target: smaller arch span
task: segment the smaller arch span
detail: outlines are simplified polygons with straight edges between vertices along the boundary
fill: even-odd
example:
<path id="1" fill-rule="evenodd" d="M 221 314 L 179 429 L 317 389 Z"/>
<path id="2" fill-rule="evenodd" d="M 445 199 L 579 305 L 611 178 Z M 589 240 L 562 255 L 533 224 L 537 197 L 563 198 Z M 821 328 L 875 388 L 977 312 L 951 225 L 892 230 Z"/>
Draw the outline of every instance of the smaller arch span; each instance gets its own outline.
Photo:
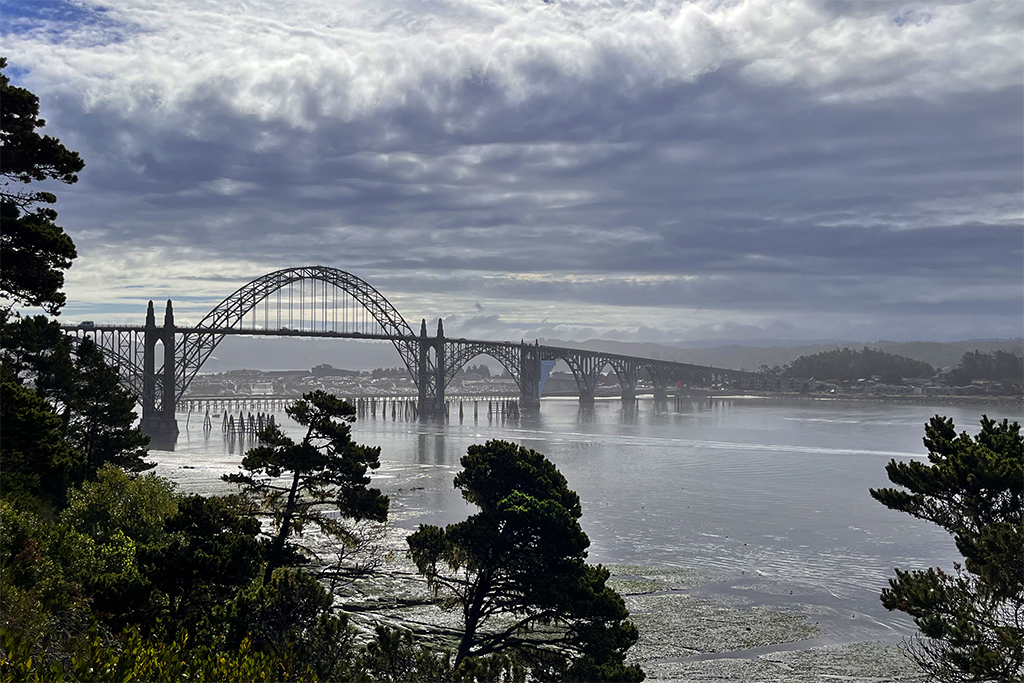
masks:
<path id="1" fill-rule="evenodd" d="M 445 388 L 450 384 L 461 369 L 471 361 L 480 356 L 485 355 L 497 360 L 515 381 L 517 386 L 522 390 L 522 380 L 520 371 L 518 347 L 508 344 L 476 342 L 457 342 L 451 345 L 450 357 L 446 359 L 445 376 Z"/>

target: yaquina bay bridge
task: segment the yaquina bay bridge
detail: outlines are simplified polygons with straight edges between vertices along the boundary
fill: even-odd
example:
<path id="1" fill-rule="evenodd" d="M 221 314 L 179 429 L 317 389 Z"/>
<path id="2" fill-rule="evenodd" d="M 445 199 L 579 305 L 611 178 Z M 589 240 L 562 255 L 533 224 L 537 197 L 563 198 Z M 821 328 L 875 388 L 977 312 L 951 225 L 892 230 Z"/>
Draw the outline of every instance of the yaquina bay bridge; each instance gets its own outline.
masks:
<path id="1" fill-rule="evenodd" d="M 80 324 L 63 326 L 69 334 L 92 337 L 118 371 L 123 385 L 137 396 L 142 406 L 142 428 L 148 435 L 177 435 L 175 408 L 206 361 L 226 335 L 258 335 L 391 341 L 394 345 L 418 390 L 418 415 L 428 418 L 445 414 L 445 391 L 462 367 L 479 356 L 487 354 L 499 362 L 512 377 L 520 390 L 520 407 L 527 410 L 539 408 L 543 384 L 557 360 L 565 361 L 575 378 L 582 404 L 592 404 L 600 375 L 610 366 L 618 378 L 623 401 L 635 401 L 638 378 L 649 377 L 657 400 L 667 400 L 668 389 L 679 384 L 704 385 L 749 375 L 745 372 L 645 358 L 521 342 L 475 340 L 445 337 L 440 318 L 434 336 L 429 336 L 425 318 L 417 335 L 395 307 L 373 286 L 348 272 L 323 265 L 276 270 L 244 285 L 217 305 L 194 327 L 176 327 L 171 300 L 167 301 L 163 324 L 158 327 L 154 307 L 150 300 L 145 326 Z"/>

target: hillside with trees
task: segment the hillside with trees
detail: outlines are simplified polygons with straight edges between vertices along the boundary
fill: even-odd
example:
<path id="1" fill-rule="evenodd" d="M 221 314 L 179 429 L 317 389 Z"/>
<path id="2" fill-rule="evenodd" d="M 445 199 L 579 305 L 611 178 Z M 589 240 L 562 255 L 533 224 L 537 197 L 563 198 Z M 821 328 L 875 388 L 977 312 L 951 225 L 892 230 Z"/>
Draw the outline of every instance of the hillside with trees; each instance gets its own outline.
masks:
<path id="1" fill-rule="evenodd" d="M 845 348 L 799 357 L 780 371 L 787 377 L 849 381 L 876 376 L 895 379 L 931 377 L 936 372 L 932 366 L 921 361 L 864 347 L 859 351 Z"/>
<path id="2" fill-rule="evenodd" d="M 986 353 L 975 350 L 964 354 L 958 366 L 948 374 L 947 383 L 954 385 L 966 385 L 978 380 L 985 380 L 1021 384 L 1024 379 L 1024 356 L 998 350 L 992 353 Z"/>

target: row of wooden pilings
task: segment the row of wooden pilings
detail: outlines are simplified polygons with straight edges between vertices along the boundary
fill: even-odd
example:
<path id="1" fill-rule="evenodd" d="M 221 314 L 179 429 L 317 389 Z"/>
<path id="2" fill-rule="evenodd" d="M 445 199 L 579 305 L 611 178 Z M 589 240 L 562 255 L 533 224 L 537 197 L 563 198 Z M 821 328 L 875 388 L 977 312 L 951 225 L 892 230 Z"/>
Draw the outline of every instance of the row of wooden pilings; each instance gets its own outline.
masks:
<path id="1" fill-rule="evenodd" d="M 267 413 L 279 412 L 296 401 L 300 396 L 290 397 L 233 396 L 227 397 L 191 398 L 183 400 L 179 405 L 179 410 L 183 410 L 189 413 L 212 410 L 218 415 L 222 412 L 229 414 L 235 412 L 263 411 Z"/>
<path id="2" fill-rule="evenodd" d="M 221 422 L 221 430 L 223 434 L 255 436 L 265 428 L 276 424 L 275 418 L 272 413 L 257 412 L 255 416 L 251 411 L 247 415 L 240 411 L 237 419 L 225 410 Z M 213 421 L 208 407 L 204 415 L 203 430 L 208 433 L 213 430 Z M 191 414 L 190 410 L 189 419 Z"/>
<path id="3" fill-rule="evenodd" d="M 223 422 L 230 422 L 235 411 L 239 414 L 239 419 L 235 420 L 236 428 L 232 430 L 222 427 L 225 432 L 243 430 L 238 426 L 242 421 L 242 415 L 249 414 L 256 422 L 261 414 L 267 419 L 275 412 L 281 412 L 296 401 L 298 397 L 221 397 L 188 399 L 183 402 L 183 408 L 189 413 L 204 411 L 208 421 L 212 410 L 214 418 L 223 417 Z M 461 422 L 471 414 L 474 420 L 479 420 L 482 415 L 489 419 L 519 419 L 520 409 L 518 400 L 505 396 L 471 396 L 451 398 L 445 402 L 444 417 L 449 420 L 456 415 Z M 376 397 L 350 397 L 345 399 L 355 407 L 358 419 L 375 418 L 398 420 L 416 420 L 419 416 L 416 398 L 406 396 L 380 396 Z M 681 410 L 685 404 L 695 399 L 692 395 L 678 393 L 666 396 L 676 410 Z M 248 428 L 250 420 L 246 417 L 244 426 Z"/>
<path id="4" fill-rule="evenodd" d="M 450 399 L 445 401 L 443 416 L 448 421 L 456 414 L 460 423 L 472 413 L 473 421 L 478 421 L 485 409 L 487 421 L 515 419 L 520 418 L 519 402 L 514 398 L 494 398 Z M 419 419 L 417 403 L 414 399 L 395 397 L 371 397 L 346 399 L 356 407 L 358 419 L 374 418 L 389 419 L 393 421 Z"/>
<path id="5" fill-rule="evenodd" d="M 190 418 L 192 412 L 205 411 L 204 429 L 212 430 L 213 418 L 222 417 L 222 432 L 227 433 L 258 433 L 265 425 L 273 422 L 273 411 L 282 411 L 297 399 L 290 398 L 235 397 L 226 398 L 187 399 L 184 406 Z M 519 419 L 520 409 L 518 400 L 506 397 L 463 397 L 446 400 L 443 414 L 446 421 L 456 417 L 461 422 L 471 416 L 476 422 L 485 417 L 488 421 Z M 416 420 L 420 417 L 416 398 L 393 396 L 356 397 L 344 399 L 355 407 L 357 419 L 380 419 L 396 421 Z M 238 419 L 232 414 L 238 410 Z"/>

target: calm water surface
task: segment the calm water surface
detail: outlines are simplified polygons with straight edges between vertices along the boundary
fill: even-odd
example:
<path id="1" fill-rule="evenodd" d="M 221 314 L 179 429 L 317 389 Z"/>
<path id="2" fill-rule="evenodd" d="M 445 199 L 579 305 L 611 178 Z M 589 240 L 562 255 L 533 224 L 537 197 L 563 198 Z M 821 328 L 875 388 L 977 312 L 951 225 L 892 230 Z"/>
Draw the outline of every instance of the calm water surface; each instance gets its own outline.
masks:
<path id="1" fill-rule="evenodd" d="M 475 510 L 464 503 L 451 484 L 467 446 L 491 439 L 512 440 L 548 455 L 580 496 L 584 513 L 581 523 L 591 539 L 591 562 L 703 568 L 724 578 L 706 590 L 711 594 L 738 596 L 769 607 L 808 606 L 845 639 L 899 636 L 913 631 L 910 621 L 884 611 L 877 597 L 895 568 L 951 567 L 958 555 L 949 537 L 935 526 L 885 508 L 870 497 L 867 489 L 888 485 L 884 467 L 889 460 L 924 459 L 923 424 L 936 413 L 953 417 L 958 429 L 977 432 L 980 412 L 975 408 L 843 401 L 792 401 L 747 398 L 688 401 L 680 410 L 656 411 L 652 401 L 641 400 L 635 410 L 624 409 L 618 399 L 601 401 L 585 412 L 574 399 L 545 399 L 539 416 L 512 421 L 488 420 L 485 403 L 476 421 L 469 403 L 464 421 L 453 418 L 446 424 L 371 418 L 358 421 L 353 430 L 359 442 L 382 447 L 381 465 L 373 482 L 392 497 L 392 519 L 410 530 L 420 523 L 443 524 L 463 519 Z M 180 482 L 185 490 L 220 491 L 219 474 L 237 469 L 245 445 L 227 439 L 216 425 L 212 433 L 204 436 L 201 416 L 192 415 L 173 453 L 153 451 L 150 456 L 161 464 L 156 471 Z M 1003 409 L 988 408 L 990 417 L 1021 419 Z"/>

